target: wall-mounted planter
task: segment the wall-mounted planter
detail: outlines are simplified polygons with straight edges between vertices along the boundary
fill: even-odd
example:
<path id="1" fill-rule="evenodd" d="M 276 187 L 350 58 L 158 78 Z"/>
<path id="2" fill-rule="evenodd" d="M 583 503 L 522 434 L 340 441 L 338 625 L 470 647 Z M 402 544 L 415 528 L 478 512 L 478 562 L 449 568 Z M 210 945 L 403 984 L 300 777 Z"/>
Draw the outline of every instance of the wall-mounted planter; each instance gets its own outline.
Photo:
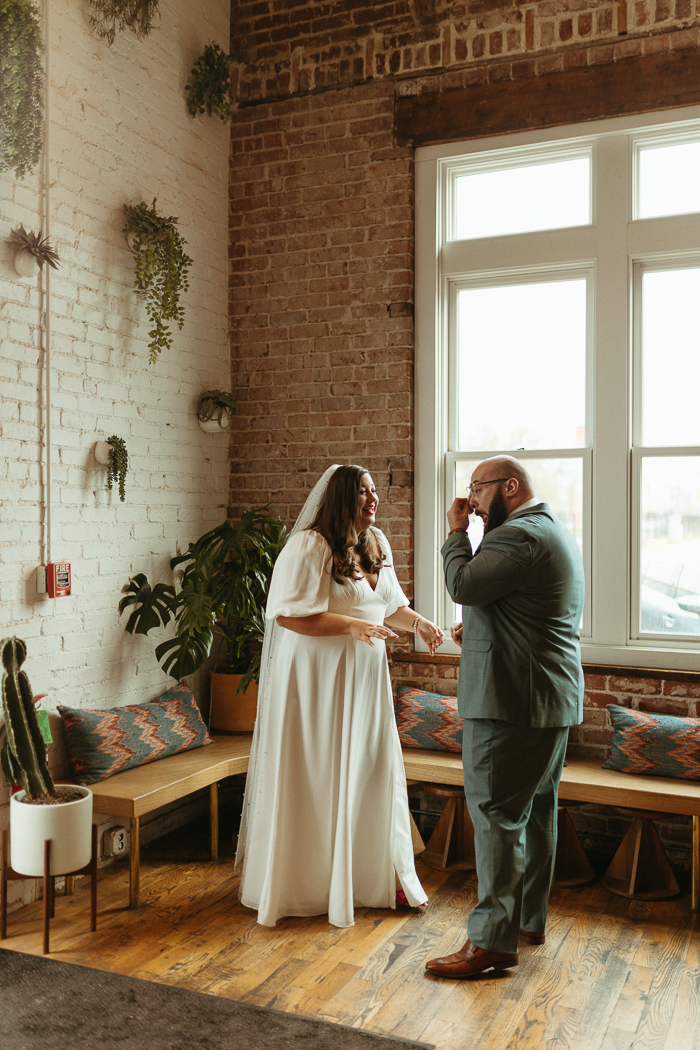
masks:
<path id="1" fill-rule="evenodd" d="M 40 271 L 40 265 L 37 257 L 21 249 L 15 254 L 14 261 L 14 268 L 18 275 L 22 277 L 34 277 Z"/>
<path id="2" fill-rule="evenodd" d="M 204 391 L 199 397 L 197 407 L 197 413 L 200 429 L 205 432 L 212 433 L 227 429 L 230 423 L 231 416 L 237 412 L 238 407 L 232 395 L 225 390 Z"/>
<path id="3" fill-rule="evenodd" d="M 10 246 L 15 248 L 14 267 L 19 275 L 25 277 L 34 277 L 46 261 L 55 270 L 60 262 L 58 254 L 49 243 L 47 238 L 42 238 L 41 233 L 36 234 L 32 231 L 27 231 L 21 223 L 18 228 L 12 231 L 6 241 Z"/>
<path id="4" fill-rule="evenodd" d="M 101 465 L 105 466 L 109 465 L 111 447 L 107 441 L 98 441 L 94 447 L 94 453 L 96 461 Z"/>
<path id="5" fill-rule="evenodd" d="M 111 489 L 114 481 L 118 482 L 120 499 L 123 503 L 125 499 L 125 478 L 128 471 L 128 453 L 124 440 L 113 434 L 107 441 L 97 441 L 94 447 L 95 460 L 108 468 L 108 475 L 107 488 Z"/>

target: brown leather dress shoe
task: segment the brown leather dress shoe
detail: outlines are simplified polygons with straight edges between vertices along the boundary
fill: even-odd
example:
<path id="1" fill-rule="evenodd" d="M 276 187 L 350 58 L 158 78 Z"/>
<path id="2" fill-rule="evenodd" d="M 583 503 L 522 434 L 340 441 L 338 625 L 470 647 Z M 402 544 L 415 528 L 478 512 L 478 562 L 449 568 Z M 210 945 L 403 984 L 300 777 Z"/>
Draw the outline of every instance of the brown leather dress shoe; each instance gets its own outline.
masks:
<path id="1" fill-rule="evenodd" d="M 545 933 L 539 933 L 523 929 L 520 929 L 519 934 L 520 939 L 527 944 L 535 946 L 536 945 L 542 945 L 546 942 L 546 937 Z"/>
<path id="2" fill-rule="evenodd" d="M 518 965 L 518 955 L 493 952 L 473 945 L 468 939 L 464 946 L 457 952 L 446 957 L 431 960 L 426 963 L 426 971 L 431 975 L 456 979 L 465 979 L 491 969 L 500 970 Z"/>

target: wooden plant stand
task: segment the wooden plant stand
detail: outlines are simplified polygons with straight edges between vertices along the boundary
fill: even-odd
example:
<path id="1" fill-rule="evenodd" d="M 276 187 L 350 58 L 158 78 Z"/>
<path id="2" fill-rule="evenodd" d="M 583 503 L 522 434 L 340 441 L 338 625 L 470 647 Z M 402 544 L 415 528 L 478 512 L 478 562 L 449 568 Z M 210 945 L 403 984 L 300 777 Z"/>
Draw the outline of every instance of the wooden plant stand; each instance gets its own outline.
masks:
<path id="1" fill-rule="evenodd" d="M 50 954 L 50 920 L 55 914 L 55 876 L 50 876 L 51 856 L 51 840 L 46 840 L 44 846 L 43 903 L 43 954 Z M 7 939 L 7 885 L 9 881 L 32 878 L 14 871 L 9 865 L 8 830 L 2 829 L 2 856 L 0 860 L 0 940 Z M 91 856 L 90 862 L 84 867 L 73 872 L 65 873 L 65 894 L 72 893 L 74 876 L 82 874 L 91 874 L 91 914 L 90 929 L 93 933 L 96 929 L 97 901 L 97 824 L 92 823 Z"/>

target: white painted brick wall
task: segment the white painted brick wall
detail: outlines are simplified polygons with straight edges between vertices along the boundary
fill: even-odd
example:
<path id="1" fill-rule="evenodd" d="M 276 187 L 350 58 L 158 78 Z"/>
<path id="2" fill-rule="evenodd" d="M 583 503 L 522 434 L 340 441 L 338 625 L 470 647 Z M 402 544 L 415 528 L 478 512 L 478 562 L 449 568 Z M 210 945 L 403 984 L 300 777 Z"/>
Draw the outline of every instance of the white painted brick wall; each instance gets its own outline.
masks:
<path id="1" fill-rule="evenodd" d="M 229 387 L 227 328 L 227 191 L 228 127 L 216 119 L 188 117 L 183 91 L 192 63 L 211 39 L 228 48 L 228 4 L 219 0 L 174 0 L 161 6 L 161 17 L 149 38 L 140 42 L 130 33 L 118 36 L 111 50 L 89 32 L 83 0 L 50 0 L 50 125 L 51 237 L 63 263 L 52 275 L 53 560 L 71 560 L 74 591 L 69 598 L 52 600 L 35 595 L 35 569 L 44 560 L 43 355 L 40 331 L 40 280 L 16 277 L 5 237 L 20 223 L 36 231 L 41 225 L 41 179 L 39 169 L 19 183 L 6 171 L 0 178 L 0 636 L 14 633 L 28 642 L 27 670 L 34 692 L 47 692 L 46 706 L 100 707 L 150 700 L 173 684 L 154 660 L 155 638 L 129 637 L 116 614 L 121 587 L 135 571 L 165 575 L 170 557 L 227 515 L 228 437 L 201 433 L 195 415 L 196 396 L 204 389 Z M 154 367 L 148 364 L 146 309 L 133 292 L 133 265 L 122 236 L 123 205 L 156 198 L 160 213 L 178 216 L 192 264 L 184 327 Z M 93 445 L 114 433 L 125 439 L 131 460 L 125 502 L 105 490 L 106 471 L 94 461 Z M 13 884 L 12 903 L 33 900 L 37 883 Z M 0 786 L 0 825 L 8 821 L 7 787 Z M 203 696 L 205 675 L 190 684 Z"/>

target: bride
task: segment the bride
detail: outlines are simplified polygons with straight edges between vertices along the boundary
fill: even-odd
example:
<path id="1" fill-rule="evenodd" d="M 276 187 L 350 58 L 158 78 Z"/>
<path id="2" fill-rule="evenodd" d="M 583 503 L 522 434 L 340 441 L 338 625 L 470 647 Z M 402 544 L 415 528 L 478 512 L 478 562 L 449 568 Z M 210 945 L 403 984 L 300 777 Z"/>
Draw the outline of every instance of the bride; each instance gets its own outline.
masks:
<path id="1" fill-rule="evenodd" d="M 420 907 L 428 900 L 415 872 L 404 768 L 394 716 L 385 640 L 396 636 L 392 628 L 416 632 L 432 651 L 443 641 L 442 630 L 410 609 L 394 572 L 390 544 L 374 523 L 379 500 L 370 474 L 358 465 L 330 467 L 313 489 L 275 566 L 266 607 L 267 626 L 260 679 L 258 711 L 236 860 L 241 869 L 241 902 L 258 911 L 258 922 L 273 927 L 280 917 L 328 914 L 330 923 L 341 928 L 354 925 L 354 907 L 394 908 L 398 902 Z"/>

